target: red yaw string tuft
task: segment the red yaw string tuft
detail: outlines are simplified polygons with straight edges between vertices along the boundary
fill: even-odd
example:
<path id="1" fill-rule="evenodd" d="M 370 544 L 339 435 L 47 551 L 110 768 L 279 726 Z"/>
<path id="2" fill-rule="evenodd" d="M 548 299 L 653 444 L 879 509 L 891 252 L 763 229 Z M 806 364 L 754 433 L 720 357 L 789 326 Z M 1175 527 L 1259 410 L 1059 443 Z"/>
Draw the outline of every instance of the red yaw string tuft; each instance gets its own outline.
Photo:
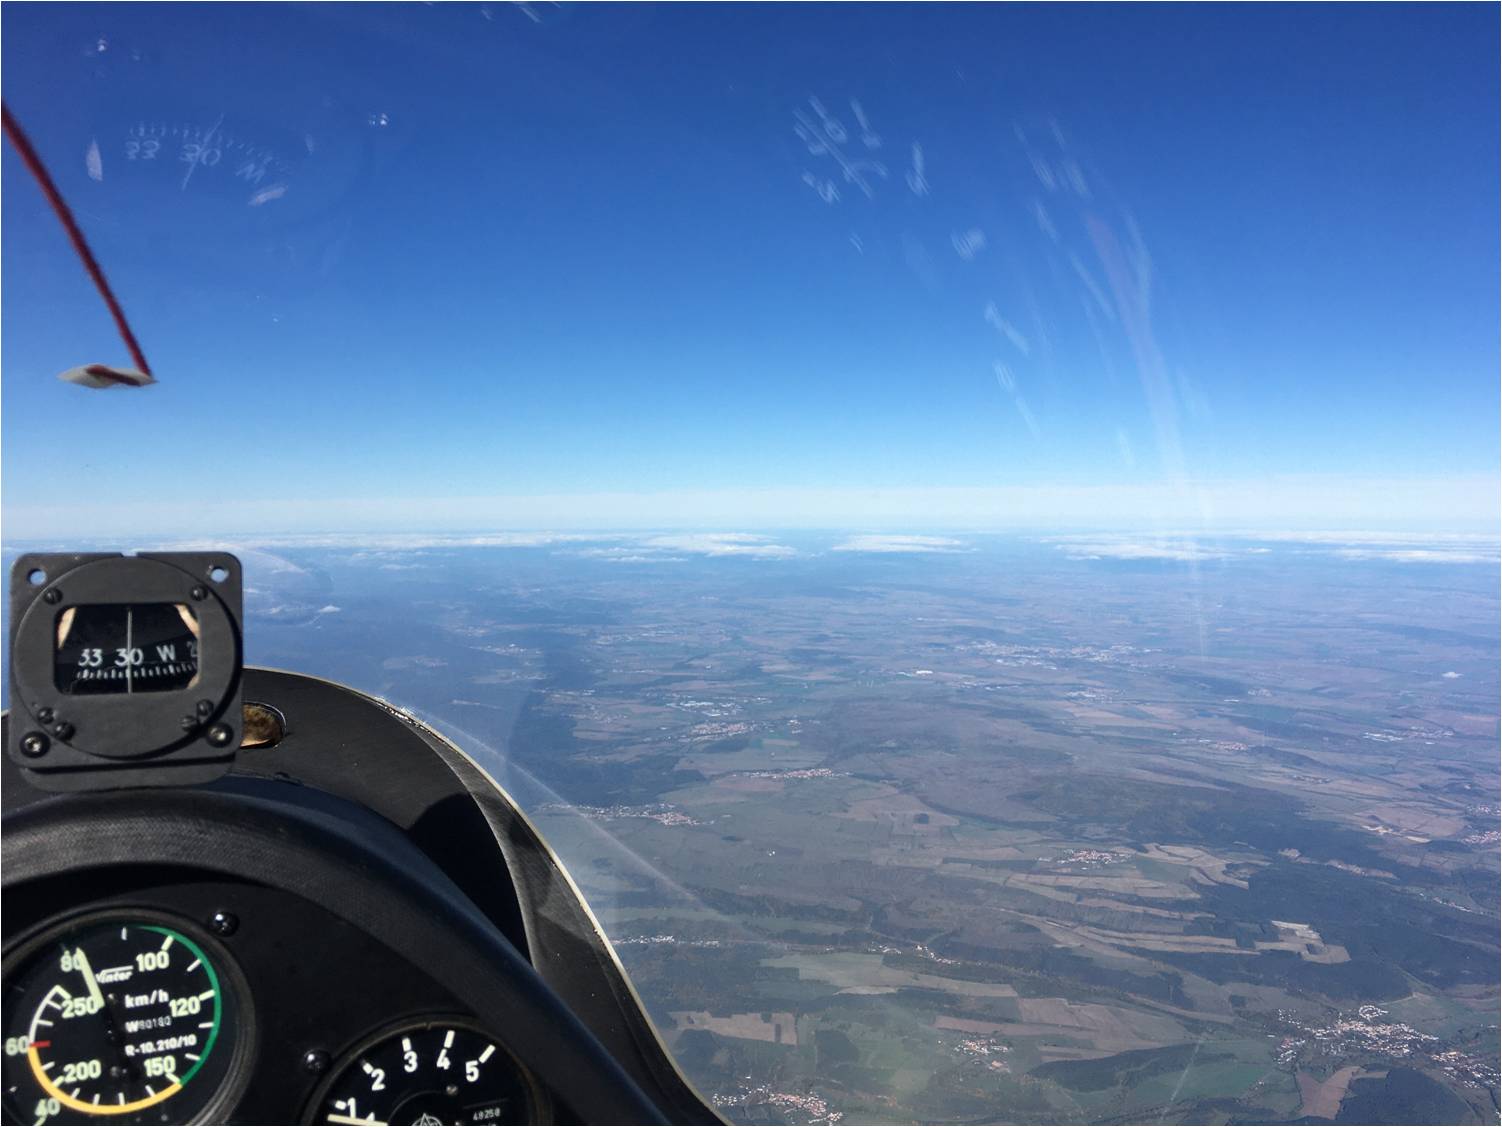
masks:
<path id="1" fill-rule="evenodd" d="M 151 370 L 122 309 L 75 219 L 29 139 L 6 106 L 0 102 L 0 110 L 5 135 L 37 182 L 49 204 L 63 226 L 72 245 L 107 306 L 137 369 L 149 377 Z"/>

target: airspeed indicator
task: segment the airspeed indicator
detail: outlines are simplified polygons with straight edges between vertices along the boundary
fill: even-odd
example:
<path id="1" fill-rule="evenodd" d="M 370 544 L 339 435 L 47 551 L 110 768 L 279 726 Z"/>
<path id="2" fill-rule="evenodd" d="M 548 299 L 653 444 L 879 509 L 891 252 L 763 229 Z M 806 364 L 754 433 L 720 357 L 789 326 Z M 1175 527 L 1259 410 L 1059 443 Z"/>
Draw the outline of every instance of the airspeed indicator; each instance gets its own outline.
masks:
<path id="1" fill-rule="evenodd" d="M 33 949 L 13 971 L 7 967 L 4 1024 L 4 1103 L 8 1122 L 63 1123 L 110 1119 L 123 1123 L 190 1122 L 213 1101 L 223 1081 L 231 1052 L 233 1007 L 220 974 L 204 947 L 177 928 L 120 918 L 68 928 Z"/>

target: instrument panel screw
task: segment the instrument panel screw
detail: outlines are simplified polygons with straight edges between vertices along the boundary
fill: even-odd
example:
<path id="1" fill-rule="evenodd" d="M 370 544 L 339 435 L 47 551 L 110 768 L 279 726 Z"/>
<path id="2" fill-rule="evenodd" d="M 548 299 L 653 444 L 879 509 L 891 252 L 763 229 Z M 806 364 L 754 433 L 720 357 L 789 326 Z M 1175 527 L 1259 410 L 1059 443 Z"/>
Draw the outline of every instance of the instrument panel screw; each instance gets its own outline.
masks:
<path id="1" fill-rule="evenodd" d="M 227 747 L 233 738 L 234 732 L 224 724 L 217 724 L 210 728 L 207 734 L 207 740 L 213 747 Z"/>
<path id="2" fill-rule="evenodd" d="M 206 589 L 200 585 L 195 585 L 189 592 L 191 598 L 196 601 L 201 601 L 206 597 L 207 593 Z"/>
<path id="3" fill-rule="evenodd" d="M 239 920 L 234 914 L 217 910 L 209 920 L 209 926 L 216 934 L 222 937 L 228 937 L 233 935 L 237 932 L 239 925 Z"/>
<path id="4" fill-rule="evenodd" d="M 42 756 L 48 751 L 49 742 L 46 736 L 39 732 L 30 732 L 23 737 L 20 746 L 23 754 L 33 758 Z"/>
<path id="5" fill-rule="evenodd" d="M 315 1075 L 325 1072 L 331 1063 L 329 1054 L 322 1050 L 315 1050 L 306 1051 L 302 1058 L 302 1066 L 304 1071 Z"/>
<path id="6" fill-rule="evenodd" d="M 49 724 L 53 722 L 55 715 L 54 710 L 50 707 L 41 707 L 36 713 L 38 721 L 43 724 Z"/>
<path id="7" fill-rule="evenodd" d="M 62 597 L 62 592 L 56 588 L 51 588 L 44 592 L 43 597 L 44 601 L 50 605 L 55 605 L 61 601 Z"/>
<path id="8" fill-rule="evenodd" d="M 199 700 L 195 707 L 198 716 L 206 718 L 212 714 L 214 707 L 213 702 L 208 700 Z"/>
<path id="9" fill-rule="evenodd" d="M 72 738 L 76 730 L 74 725 L 66 721 L 60 720 L 52 726 L 51 731 L 54 736 L 60 740 L 66 741 Z"/>

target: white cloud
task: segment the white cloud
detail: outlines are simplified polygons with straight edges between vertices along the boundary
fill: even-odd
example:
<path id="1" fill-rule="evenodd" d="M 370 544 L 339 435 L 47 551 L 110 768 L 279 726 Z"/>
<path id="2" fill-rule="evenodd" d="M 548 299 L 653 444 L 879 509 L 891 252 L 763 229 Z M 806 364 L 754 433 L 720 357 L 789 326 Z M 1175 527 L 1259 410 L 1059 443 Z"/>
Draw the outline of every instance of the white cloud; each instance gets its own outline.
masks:
<path id="1" fill-rule="evenodd" d="M 1404 532 L 1357 530 L 1318 530 L 1272 531 L 1238 530 L 1218 534 L 1226 537 L 1272 542 L 1287 542 L 1346 546 L 1365 545 L 1431 548 L 1451 546 L 1496 545 L 1499 540 L 1496 534 L 1478 533 L 1408 531 Z"/>
<path id="2" fill-rule="evenodd" d="M 1457 550 L 1452 548 L 1436 549 L 1396 549 L 1345 548 L 1332 550 L 1334 555 L 1351 560 L 1379 560 L 1403 563 L 1436 563 L 1469 564 L 1497 563 L 1499 558 L 1497 554 Z"/>
<path id="3" fill-rule="evenodd" d="M 1300 530 L 1296 531 L 1237 531 L 1217 534 L 1224 538 L 1288 545 L 1295 550 L 1330 555 L 1349 560 L 1381 560 L 1405 563 L 1486 563 L 1499 561 L 1499 541 L 1496 534 L 1478 533 L 1410 531 L 1402 532 L 1361 530 Z M 1248 552 L 1267 552 L 1267 548 L 1248 548 Z"/>
<path id="4" fill-rule="evenodd" d="M 1156 545 L 1121 545 L 1114 550 L 1097 546 L 1094 550 L 1099 553 L 1125 559 L 1160 559 L 1190 561 L 1195 560 L 1223 559 L 1228 558 L 1225 553 L 1206 550 L 1191 544 L 1158 544 Z"/>
<path id="5" fill-rule="evenodd" d="M 1443 533 L 1351 531 L 1215 531 L 1212 547 L 1200 542 L 1198 533 L 1187 531 L 1166 531 L 1149 538 L 1122 536 L 1060 537 L 1053 541 L 1076 554 L 1072 558 L 1173 559 L 1220 559 L 1271 554 L 1276 550 L 1265 545 L 1271 542 L 1299 554 L 1320 554 L 1351 560 L 1381 560 L 1405 563 L 1499 563 L 1498 537 L 1483 533 Z"/>
<path id="6" fill-rule="evenodd" d="M 635 547 L 592 547 L 579 549 L 569 554 L 585 558 L 614 559 L 641 555 L 640 549 Z"/>
<path id="7" fill-rule="evenodd" d="M 294 603 L 282 603 L 272 605 L 268 607 L 253 607 L 247 608 L 248 615 L 253 618 L 269 620 L 280 620 L 284 619 L 299 620 L 305 620 L 311 617 L 317 617 L 318 612 L 311 610 L 306 604 Z"/>
<path id="8" fill-rule="evenodd" d="M 1146 536 L 1115 534 L 1050 537 L 1043 541 L 1052 543 L 1075 559 L 1135 559 L 1209 560 L 1271 555 L 1277 550 L 1258 542 L 1270 542 L 1300 555 L 1317 554 L 1355 561 L 1388 561 L 1406 563 L 1498 563 L 1497 538 L 1483 534 L 1461 533 L 1416 533 L 1301 531 L 1259 532 L 1255 531 L 1213 532 L 1213 541 L 1207 543 L 1202 532 L 1166 531 Z"/>
<path id="9" fill-rule="evenodd" d="M 1170 559 L 1187 560 L 1228 559 L 1233 554 L 1219 547 L 1208 547 L 1182 533 L 1163 536 L 1058 536 L 1046 540 L 1073 559 Z"/>
<path id="10" fill-rule="evenodd" d="M 577 557 L 602 560 L 606 562 L 627 563 L 635 563 L 684 562 L 684 557 L 659 552 L 638 545 L 629 547 L 605 547 L 585 548 L 569 553 Z"/>
<path id="11" fill-rule="evenodd" d="M 266 549 L 345 549 L 361 553 L 408 552 L 423 549 L 485 547 L 524 548 L 546 547 L 558 544 L 626 539 L 632 534 L 537 531 L 500 531 L 479 533 L 422 532 L 273 533 L 256 536 L 245 545 L 205 538 L 178 541 L 153 545 L 150 550 L 253 552 Z M 286 569 L 300 570 L 296 565 L 282 561 Z"/>
<path id="12" fill-rule="evenodd" d="M 756 558 L 786 558 L 797 554 L 793 548 L 772 542 L 767 537 L 748 533 L 694 533 L 650 537 L 641 542 L 642 547 L 653 550 L 681 551 L 708 556 L 742 556 Z"/>
<path id="13" fill-rule="evenodd" d="M 767 536 L 750 533 L 702 533 L 662 534 L 646 536 L 623 534 L 613 538 L 625 543 L 614 546 L 596 546 L 580 548 L 567 553 L 575 557 L 622 563 L 684 563 L 688 555 L 707 557 L 739 557 L 763 559 L 787 558 L 798 554 L 793 548 L 777 543 Z"/>
<path id="14" fill-rule="evenodd" d="M 943 537 L 912 535 L 857 535 L 833 547 L 832 551 L 883 553 L 949 553 L 969 550 L 963 541 Z"/>
<path id="15" fill-rule="evenodd" d="M 258 536 L 244 543 L 209 540 L 184 540 L 153 545 L 152 550 L 222 550 L 236 553 L 248 562 L 252 557 L 268 564 L 257 569 L 301 572 L 305 569 L 266 552 L 266 548 L 348 550 L 357 554 L 352 559 L 388 559 L 390 554 L 432 549 L 490 548 L 538 548 L 585 545 L 572 554 L 605 559 L 667 560 L 672 551 L 709 556 L 744 556 L 760 558 L 781 558 L 797 555 L 795 549 L 775 542 L 765 535 L 737 532 L 643 534 L 636 532 L 511 532 L 449 533 L 444 532 L 292 534 Z M 421 565 L 397 562 L 380 564 L 386 570 L 407 570 Z"/>
<path id="16" fill-rule="evenodd" d="M 1448 671 L 1441 675 L 1445 679 L 1459 679 L 1462 675 L 1458 672 L 1452 671 Z"/>

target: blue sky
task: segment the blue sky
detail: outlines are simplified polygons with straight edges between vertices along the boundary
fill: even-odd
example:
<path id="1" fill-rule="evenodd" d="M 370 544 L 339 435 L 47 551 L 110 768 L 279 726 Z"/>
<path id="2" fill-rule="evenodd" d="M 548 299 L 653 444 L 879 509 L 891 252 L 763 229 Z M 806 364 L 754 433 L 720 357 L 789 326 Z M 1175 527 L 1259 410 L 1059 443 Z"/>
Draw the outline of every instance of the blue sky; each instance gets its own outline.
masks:
<path id="1" fill-rule="evenodd" d="M 87 391 L 54 378 L 79 363 L 127 361 L 104 311 L 13 153 L 3 155 L 3 492 L 7 537 L 417 527 L 1058 526 L 1496 527 L 1498 456 L 1497 10 L 1490 6 L 961 7 L 494 6 L 6 6 L 3 95 L 48 160 L 118 289 L 161 382 L 145 391 Z"/>

